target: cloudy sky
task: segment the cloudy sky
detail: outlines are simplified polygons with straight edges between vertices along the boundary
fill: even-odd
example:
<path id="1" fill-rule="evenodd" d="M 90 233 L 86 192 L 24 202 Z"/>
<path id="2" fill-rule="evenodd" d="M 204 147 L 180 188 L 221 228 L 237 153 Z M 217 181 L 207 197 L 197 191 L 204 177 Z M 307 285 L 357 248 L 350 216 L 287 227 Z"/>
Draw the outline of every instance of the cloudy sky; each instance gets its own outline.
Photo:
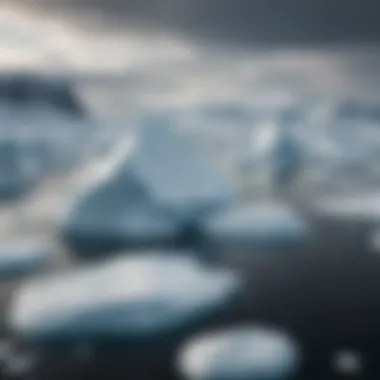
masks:
<path id="1" fill-rule="evenodd" d="M 230 39 L 252 43 L 267 43 L 271 42 L 282 43 L 300 42 L 311 43 L 317 42 L 322 43 L 378 40 L 380 36 L 380 25 L 378 15 L 380 6 L 378 0 L 106 0 L 13 0 L 13 2 L 23 2 L 38 6 L 48 11 L 72 11 L 84 17 L 90 14 L 103 20 L 111 20 L 114 24 L 118 22 L 124 25 L 129 23 L 142 22 L 146 25 L 158 25 L 188 32 L 195 35 L 209 36 L 224 40 Z"/>
<path id="2" fill-rule="evenodd" d="M 372 39 L 363 39 L 364 44 L 356 44 L 357 40 L 346 38 L 345 43 L 331 44 L 330 40 L 318 45 L 309 42 L 301 46 L 284 44 L 269 50 L 259 50 L 253 42 L 259 30 L 265 41 L 272 32 L 288 31 L 288 37 L 295 33 L 291 25 L 309 32 L 309 37 L 323 28 L 325 37 L 329 35 L 326 31 L 333 30 L 335 20 L 330 12 L 335 8 L 330 5 L 327 12 L 312 2 L 316 16 L 313 24 L 308 25 L 311 10 L 305 6 L 298 8 L 282 8 L 268 6 L 273 0 L 259 1 L 263 5 L 254 11 L 247 4 L 257 4 L 258 0 L 245 3 L 252 12 L 245 15 L 237 0 L 234 12 L 226 12 L 233 5 L 227 0 L 210 1 L 191 0 L 146 0 L 124 1 L 110 0 L 106 2 L 97 0 L 13 0 L 0 3 L 0 68 L 34 66 L 60 70 L 98 71 L 133 74 L 137 86 L 130 85 L 133 100 L 152 104 L 160 103 L 170 104 L 191 102 L 214 98 L 243 99 L 263 90 L 273 89 L 284 92 L 291 91 L 295 88 L 327 93 L 371 88 L 376 90 L 379 86 L 378 71 L 380 55 L 374 45 L 366 45 Z M 341 23 L 337 21 L 336 36 L 345 29 L 341 26 L 349 19 L 348 14 L 354 3 L 350 0 L 345 0 L 345 17 Z M 252 37 L 251 43 L 244 45 L 224 43 L 231 40 L 244 41 L 238 35 L 244 30 Z M 210 39 L 196 38 L 195 25 L 201 25 L 200 29 L 207 32 Z M 258 23 L 248 22 L 246 18 L 258 19 L 259 8 L 263 19 Z M 325 11 L 329 15 L 326 26 L 320 21 Z M 370 2 L 365 0 L 361 9 L 369 10 Z M 183 19 L 188 19 L 188 29 L 178 27 L 184 25 Z M 162 21 L 171 13 L 172 23 Z M 372 18 L 369 18 L 366 30 L 370 29 Z M 297 12 L 305 18 L 294 19 Z M 356 25 L 360 22 L 360 18 L 355 18 Z M 334 5 L 338 0 L 330 0 Z"/>

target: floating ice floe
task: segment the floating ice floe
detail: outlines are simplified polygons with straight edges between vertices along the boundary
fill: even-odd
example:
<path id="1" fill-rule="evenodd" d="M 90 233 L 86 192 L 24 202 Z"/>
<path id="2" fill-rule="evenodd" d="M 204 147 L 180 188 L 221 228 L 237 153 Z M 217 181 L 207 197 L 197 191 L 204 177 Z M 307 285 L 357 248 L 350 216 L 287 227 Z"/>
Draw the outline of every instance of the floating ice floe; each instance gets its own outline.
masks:
<path id="1" fill-rule="evenodd" d="M 301 362 L 301 354 L 298 346 L 292 338 L 285 333 L 277 330 L 254 326 L 252 327 L 237 327 L 197 336 L 184 345 L 179 355 L 178 366 L 181 373 L 189 380 L 274 380 L 286 379 L 296 374 Z"/>
<path id="2" fill-rule="evenodd" d="M 317 214 L 324 217 L 333 218 L 340 220 L 350 220 L 360 222 L 360 221 L 379 222 L 380 220 L 380 193 L 372 192 L 360 192 L 352 194 L 337 194 L 324 196 L 315 201 L 314 209 Z"/>
<path id="3" fill-rule="evenodd" d="M 123 256 L 69 273 L 57 275 L 50 278 L 32 280 L 25 284 L 15 293 L 8 317 L 9 328 L 21 338 L 34 342 L 85 341 L 93 339 L 119 340 L 123 341 L 152 339 L 178 331 L 222 311 L 240 288 L 240 278 L 232 272 L 219 268 L 210 269 L 201 265 L 191 254 L 178 252 L 149 252 L 127 256 Z"/>
<path id="4" fill-rule="evenodd" d="M 107 160 L 103 159 L 92 170 L 94 175 L 90 181 L 80 189 L 80 194 L 76 194 L 62 224 L 62 232 L 68 242 L 78 248 L 88 246 L 93 242 L 103 242 L 105 251 L 116 246 L 142 245 L 159 243 L 172 244 L 177 242 L 183 230 L 234 201 L 234 190 L 201 154 L 191 140 L 165 125 L 150 124 L 141 130 L 136 138 L 123 141 L 112 153 Z"/>
<path id="5" fill-rule="evenodd" d="M 219 246 L 236 247 L 257 248 L 274 247 L 293 246 L 306 240 L 309 231 L 307 223 L 294 211 L 285 205 L 277 202 L 259 202 L 261 203 L 243 204 L 219 213 L 208 220 L 204 228 L 205 232 L 206 238 L 211 244 L 216 244 Z"/>
<path id="6" fill-rule="evenodd" d="M 280 186 L 288 184 L 296 178 L 304 165 L 305 155 L 302 147 L 293 129 L 293 125 L 284 125 L 275 120 L 270 120 L 257 126 L 253 131 L 251 137 L 251 145 L 248 157 L 242 163 L 245 168 L 250 167 L 257 173 L 263 172 L 267 172 L 273 186 Z"/>
<path id="7" fill-rule="evenodd" d="M 4 244 L 0 245 L 0 280 L 6 280 L 25 275 L 34 274 L 46 268 L 51 261 L 52 257 L 51 253 L 43 247 L 39 245 L 33 244 L 33 242 L 13 242 L 15 243 Z"/>

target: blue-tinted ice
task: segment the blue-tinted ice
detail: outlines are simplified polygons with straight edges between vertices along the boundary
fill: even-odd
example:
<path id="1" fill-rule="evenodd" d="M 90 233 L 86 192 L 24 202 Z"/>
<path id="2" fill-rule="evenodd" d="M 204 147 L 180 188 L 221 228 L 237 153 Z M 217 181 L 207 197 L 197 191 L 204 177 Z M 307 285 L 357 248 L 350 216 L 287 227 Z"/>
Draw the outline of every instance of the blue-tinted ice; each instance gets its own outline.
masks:
<path id="1" fill-rule="evenodd" d="M 213 166 L 211 162 L 205 157 L 192 139 L 175 131 L 168 120 L 149 119 L 141 130 L 140 146 L 131 165 L 138 178 L 145 184 L 155 201 L 161 204 L 188 219 L 192 219 L 201 217 L 224 206 L 232 201 L 235 195 L 235 189 Z"/>
<path id="2" fill-rule="evenodd" d="M 36 157 L 33 153 L 33 144 L 26 144 L 16 138 L 0 138 L 0 199 L 8 200 L 27 193 L 33 186 L 35 186 L 41 177 L 43 170 L 43 163 L 40 156 Z"/>
<path id="3" fill-rule="evenodd" d="M 243 204 L 232 207 L 210 218 L 205 226 L 205 231 L 206 239 L 210 242 L 221 246 L 225 245 L 231 247 L 244 246 L 247 248 L 256 248 L 294 246 L 307 239 L 309 230 L 306 222 L 290 207 L 285 204 L 267 201 L 268 202 L 257 202 L 250 204 Z"/>
<path id="4" fill-rule="evenodd" d="M 104 251 L 110 250 L 114 244 L 123 246 L 166 243 L 171 244 L 179 239 L 181 232 L 190 225 L 195 224 L 204 218 L 231 203 L 234 197 L 234 187 L 224 179 L 201 154 L 191 140 L 165 125 L 153 125 L 143 126 L 136 139 L 127 140 L 114 150 L 108 159 L 101 162 L 95 169 L 98 173 L 89 185 L 82 188 L 79 195 L 74 195 L 74 200 L 67 213 L 62 225 L 62 232 L 68 242 L 76 247 L 89 245 L 98 239 L 105 241 Z"/>
<path id="5" fill-rule="evenodd" d="M 46 279 L 37 279 L 23 285 L 15 294 L 8 318 L 10 328 L 21 338 L 36 342 L 73 341 L 91 339 L 139 340 L 149 339 L 171 333 L 190 325 L 215 312 L 227 304 L 240 288 L 240 278 L 227 270 L 203 267 L 191 254 L 176 252 L 163 253 L 157 252 L 148 252 L 115 259 L 69 273 Z"/>
<path id="6" fill-rule="evenodd" d="M 18 242 L 11 244 L 6 244 L 0 245 L 0 281 L 16 278 L 20 276 L 28 275 L 36 273 L 46 268 L 51 262 L 52 258 L 52 254 L 42 246 L 26 242 Z"/>
<path id="7" fill-rule="evenodd" d="M 258 124 L 252 133 L 250 141 L 251 143 L 249 155 L 242 163 L 243 168 L 255 168 L 259 170 L 267 170 L 271 179 L 272 185 L 276 187 L 286 186 L 295 180 L 305 166 L 306 154 L 293 128 L 295 124 L 290 118 L 297 117 L 291 114 L 283 116 L 284 120 L 280 118 L 268 121 L 262 124 Z"/>

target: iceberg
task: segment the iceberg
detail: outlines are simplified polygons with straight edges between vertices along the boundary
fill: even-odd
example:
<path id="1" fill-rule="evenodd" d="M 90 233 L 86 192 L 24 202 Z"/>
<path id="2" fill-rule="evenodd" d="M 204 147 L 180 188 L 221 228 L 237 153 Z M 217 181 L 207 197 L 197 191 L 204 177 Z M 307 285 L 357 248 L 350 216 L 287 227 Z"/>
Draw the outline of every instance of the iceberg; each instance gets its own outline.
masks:
<path id="1" fill-rule="evenodd" d="M 209 333 L 194 337 L 184 345 L 178 356 L 178 369 L 188 380 L 250 380 L 254 379 L 265 380 L 275 380 L 286 379 L 296 374 L 301 362 L 301 352 L 296 342 L 287 334 L 278 330 L 255 326 L 240 326 L 225 330 Z"/>
<path id="2" fill-rule="evenodd" d="M 290 126 L 273 120 L 262 124 L 254 129 L 251 136 L 251 145 L 249 155 L 245 160 L 244 165 L 248 166 L 269 172 L 273 186 L 282 186 L 291 183 L 299 174 L 304 166 L 306 158 L 304 151 L 298 137 L 292 129 L 294 125 L 289 121 Z"/>
<path id="3" fill-rule="evenodd" d="M 239 291 L 241 282 L 237 275 L 225 269 L 209 268 L 200 264 L 190 252 L 171 252 L 149 251 L 111 259 L 107 261 L 76 269 L 72 272 L 32 280 L 22 285 L 16 292 L 7 319 L 10 329 L 21 339 L 31 342 L 50 343 L 105 340 L 110 341 L 142 341 L 164 337 L 212 315 L 226 306 L 231 298 Z"/>
<path id="4" fill-rule="evenodd" d="M 293 181 L 298 176 L 304 165 L 305 157 L 301 146 L 295 137 L 290 134 L 281 134 L 273 151 L 274 169 L 274 177 L 275 185 L 279 186 L 286 185 Z"/>
<path id="5" fill-rule="evenodd" d="M 186 240 L 187 231 L 195 230 L 200 221 L 229 204 L 234 198 L 234 190 L 201 155 L 192 142 L 168 126 L 149 124 L 140 131 L 137 137 L 122 141 L 107 159 L 102 158 L 88 171 L 94 174 L 89 177 L 90 181 L 83 185 L 79 193 L 74 195 L 73 202 L 69 207 L 62 224 L 61 230 L 65 240 L 78 252 L 103 252 L 127 246 L 142 246 L 159 244 L 172 245 L 182 244 L 182 237 Z"/>
<path id="6" fill-rule="evenodd" d="M 84 175 L 80 177 L 79 190 L 73 197 L 60 225 L 61 234 L 67 244 L 82 257 L 90 257 L 127 247 L 167 245 L 173 245 L 180 234 L 182 227 L 178 217 L 163 207 L 153 202 L 145 188 L 133 174 L 129 172 L 129 157 L 133 148 L 134 140 L 126 139 L 107 157 L 101 158 L 85 171 Z"/>
<path id="7" fill-rule="evenodd" d="M 157 202 L 181 214 L 188 219 L 199 218 L 231 202 L 235 195 L 235 188 L 217 171 L 191 138 L 175 130 L 168 120 L 154 119 L 148 121 L 142 129 L 140 138 L 141 142 L 139 148 L 136 152 L 131 169 L 144 184 Z"/>
<path id="8" fill-rule="evenodd" d="M 90 192 L 80 199 L 73 205 L 71 213 L 64 223 L 61 230 L 62 235 L 67 244 L 81 257 L 95 257 L 99 254 L 107 253 L 123 247 L 129 247 L 166 245 L 175 245 L 181 232 L 181 225 L 178 218 L 163 208 L 151 203 L 139 187 L 120 186 L 117 182 L 109 186 L 99 187 Z"/>

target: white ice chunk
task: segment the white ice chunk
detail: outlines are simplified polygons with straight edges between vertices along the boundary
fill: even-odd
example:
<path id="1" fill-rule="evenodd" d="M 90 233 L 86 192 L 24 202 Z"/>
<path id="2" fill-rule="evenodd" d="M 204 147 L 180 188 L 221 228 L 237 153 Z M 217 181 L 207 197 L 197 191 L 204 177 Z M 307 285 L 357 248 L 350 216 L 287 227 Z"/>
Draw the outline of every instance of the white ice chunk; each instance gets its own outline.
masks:
<path id="1" fill-rule="evenodd" d="M 21 336 L 33 339 L 79 339 L 91 336 L 100 336 L 114 338 L 148 337 L 152 334 L 171 331 L 186 325 L 225 304 L 230 297 L 239 289 L 240 281 L 236 275 L 226 270 L 204 268 L 192 255 L 179 252 L 161 253 L 156 251 L 144 254 L 138 254 L 121 257 L 85 268 L 72 273 L 46 279 L 34 280 L 25 285 L 17 292 L 9 314 L 10 327 Z"/>
<path id="2" fill-rule="evenodd" d="M 305 238 L 308 231 L 307 225 L 297 213 L 285 205 L 275 202 L 260 202 L 262 203 L 244 204 L 240 205 L 222 212 L 210 218 L 206 225 L 206 236 L 212 241 L 222 243 L 241 243 L 255 245 L 269 244 L 274 245 L 301 241 Z"/>
<path id="3" fill-rule="evenodd" d="M 236 327 L 226 330 L 205 334 L 194 338 L 184 346 L 179 355 L 179 368 L 189 380 L 217 380 L 221 379 L 230 380 L 246 380 L 250 379 L 271 380 L 285 379 L 296 372 L 300 363 L 300 354 L 297 344 L 286 334 L 276 330 L 259 327 Z"/>
<path id="4" fill-rule="evenodd" d="M 330 195 L 322 197 L 316 201 L 314 207 L 317 213 L 324 216 L 342 219 L 358 221 L 362 220 L 367 221 L 380 221 L 380 193 L 364 192 L 363 193 Z"/>

